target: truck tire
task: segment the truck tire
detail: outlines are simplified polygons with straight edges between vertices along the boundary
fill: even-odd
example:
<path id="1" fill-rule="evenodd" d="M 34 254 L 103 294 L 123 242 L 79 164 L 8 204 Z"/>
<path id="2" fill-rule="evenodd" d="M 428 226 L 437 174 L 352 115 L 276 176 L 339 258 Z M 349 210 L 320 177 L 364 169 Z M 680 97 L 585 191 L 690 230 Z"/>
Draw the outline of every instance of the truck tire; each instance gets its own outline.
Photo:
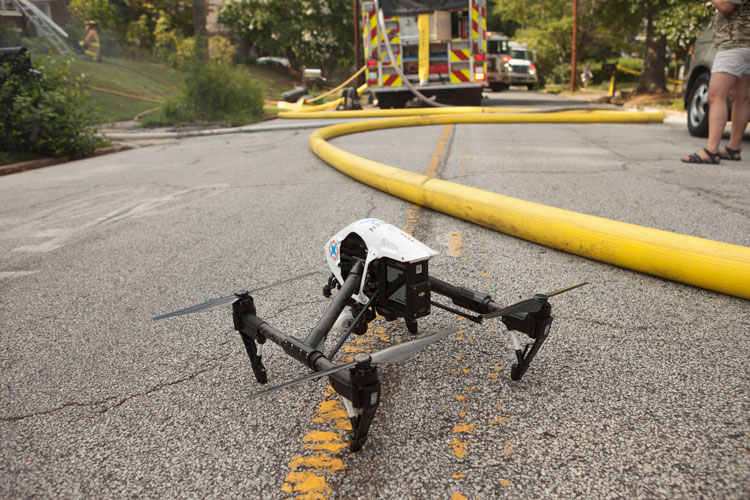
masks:
<path id="1" fill-rule="evenodd" d="M 687 101 L 687 113 L 688 117 L 687 121 L 689 133 L 693 136 L 698 137 L 708 137 L 708 89 L 710 74 L 704 71 L 695 81 Z"/>

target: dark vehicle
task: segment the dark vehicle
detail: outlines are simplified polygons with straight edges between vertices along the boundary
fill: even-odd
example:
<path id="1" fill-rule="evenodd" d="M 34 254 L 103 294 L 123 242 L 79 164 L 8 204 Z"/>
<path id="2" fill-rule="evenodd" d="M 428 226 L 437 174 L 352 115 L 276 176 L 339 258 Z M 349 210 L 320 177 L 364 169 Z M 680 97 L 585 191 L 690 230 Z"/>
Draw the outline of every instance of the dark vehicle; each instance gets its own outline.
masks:
<path id="1" fill-rule="evenodd" d="M 686 80 L 684 105 L 688 115 L 688 129 L 691 135 L 698 137 L 708 137 L 708 89 L 712 65 L 717 51 L 713 46 L 712 40 L 713 36 L 713 20 L 707 28 L 701 32 L 695 44 L 694 56 Z M 728 103 L 729 117 L 731 121 L 731 102 Z"/>
<path id="2" fill-rule="evenodd" d="M 694 56 L 692 60 L 686 80 L 684 99 L 684 104 L 688 117 L 688 130 L 692 136 L 703 137 L 708 137 L 708 87 L 713 61 L 717 51 L 713 46 L 712 42 L 713 34 L 713 20 L 706 29 L 702 31 L 695 43 Z"/>

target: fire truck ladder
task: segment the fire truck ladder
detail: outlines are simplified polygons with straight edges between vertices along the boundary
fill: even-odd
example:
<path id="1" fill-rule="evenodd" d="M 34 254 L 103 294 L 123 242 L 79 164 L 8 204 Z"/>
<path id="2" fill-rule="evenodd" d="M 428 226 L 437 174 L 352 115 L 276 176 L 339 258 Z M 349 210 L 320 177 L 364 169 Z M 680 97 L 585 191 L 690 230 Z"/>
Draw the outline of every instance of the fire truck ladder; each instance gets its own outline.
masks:
<path id="1" fill-rule="evenodd" d="M 68 34 L 61 28 L 48 16 L 37 7 L 29 0 L 11 0 L 17 9 L 21 12 L 31 21 L 35 28 L 38 36 L 43 37 L 49 41 L 56 51 L 62 54 L 66 54 L 71 51 L 70 47 L 66 44 L 62 37 L 68 38 Z"/>

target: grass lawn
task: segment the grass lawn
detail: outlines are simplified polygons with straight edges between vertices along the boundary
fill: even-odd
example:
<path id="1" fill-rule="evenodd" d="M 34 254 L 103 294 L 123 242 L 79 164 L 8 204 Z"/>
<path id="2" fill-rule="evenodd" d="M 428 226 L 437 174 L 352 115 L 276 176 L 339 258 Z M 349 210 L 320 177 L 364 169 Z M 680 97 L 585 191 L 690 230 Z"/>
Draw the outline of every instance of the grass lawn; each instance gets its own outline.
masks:
<path id="1" fill-rule="evenodd" d="M 95 110 L 95 118 L 98 123 L 107 123 L 131 120 L 143 114 L 146 122 L 162 124 L 166 122 L 160 109 L 161 103 L 178 95 L 183 78 L 182 72 L 168 66 L 147 62 L 107 58 L 101 62 L 88 61 L 76 58 L 71 64 L 71 72 L 76 75 L 84 74 L 83 81 L 91 98 L 90 104 Z M 289 75 L 260 66 L 247 66 L 248 72 L 263 85 L 269 98 L 278 99 L 282 93 L 294 86 L 294 82 Z M 265 112 L 271 114 L 275 111 L 268 107 Z"/>
<path id="2" fill-rule="evenodd" d="M 95 110 L 96 122 L 106 123 L 133 119 L 139 114 L 151 109 L 159 107 L 160 103 L 178 94 L 182 78 L 181 73 L 167 66 L 144 62 L 131 61 L 124 59 L 108 59 L 98 63 L 75 58 L 71 66 L 71 73 L 84 75 L 83 81 L 90 96 L 90 104 Z"/>

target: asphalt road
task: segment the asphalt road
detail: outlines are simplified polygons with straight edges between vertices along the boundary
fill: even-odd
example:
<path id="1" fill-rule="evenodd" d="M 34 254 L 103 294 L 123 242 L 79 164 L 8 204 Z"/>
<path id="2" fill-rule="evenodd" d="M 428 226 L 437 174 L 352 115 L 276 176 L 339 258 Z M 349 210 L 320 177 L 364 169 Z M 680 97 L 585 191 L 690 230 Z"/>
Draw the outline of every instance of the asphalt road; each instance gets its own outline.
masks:
<path id="1" fill-rule="evenodd" d="M 184 139 L 0 178 L 0 497 L 7 498 L 625 498 L 748 498 L 750 494 L 750 311 L 748 301 L 670 282 L 545 248 L 418 207 L 355 182 L 317 159 L 307 147 L 308 130 L 297 130 Z M 364 449 L 354 455 L 345 448 L 346 413 L 322 381 L 251 401 L 246 397 L 258 389 L 229 311 L 217 311 L 153 322 L 150 317 L 246 288 L 254 295 L 260 316 L 278 329 L 302 337 L 329 302 L 320 292 L 329 274 L 322 249 L 328 238 L 352 221 L 375 216 L 407 231 L 442 253 L 431 260 L 432 275 L 491 295 L 502 304 L 584 280 L 592 284 L 552 299 L 555 318 L 551 336 L 521 382 L 509 380 L 513 352 L 501 322 L 477 326 L 437 311 L 419 324 L 424 334 L 455 324 L 464 330 L 397 366 L 381 369 L 383 400 Z M 750 158 L 714 166 L 682 164 L 678 157 L 701 148 L 702 141 L 688 136 L 683 117 L 670 117 L 665 124 L 553 125 L 454 125 L 378 131 L 335 139 L 333 143 L 362 156 L 422 174 L 431 169 L 441 178 L 553 206 L 750 247 Z M 401 322 L 378 322 L 346 352 L 377 349 L 412 338 Z M 263 355 L 273 384 L 306 372 L 273 345 Z M 489 96 L 491 105 L 561 105 L 539 94 L 514 91 Z"/>

